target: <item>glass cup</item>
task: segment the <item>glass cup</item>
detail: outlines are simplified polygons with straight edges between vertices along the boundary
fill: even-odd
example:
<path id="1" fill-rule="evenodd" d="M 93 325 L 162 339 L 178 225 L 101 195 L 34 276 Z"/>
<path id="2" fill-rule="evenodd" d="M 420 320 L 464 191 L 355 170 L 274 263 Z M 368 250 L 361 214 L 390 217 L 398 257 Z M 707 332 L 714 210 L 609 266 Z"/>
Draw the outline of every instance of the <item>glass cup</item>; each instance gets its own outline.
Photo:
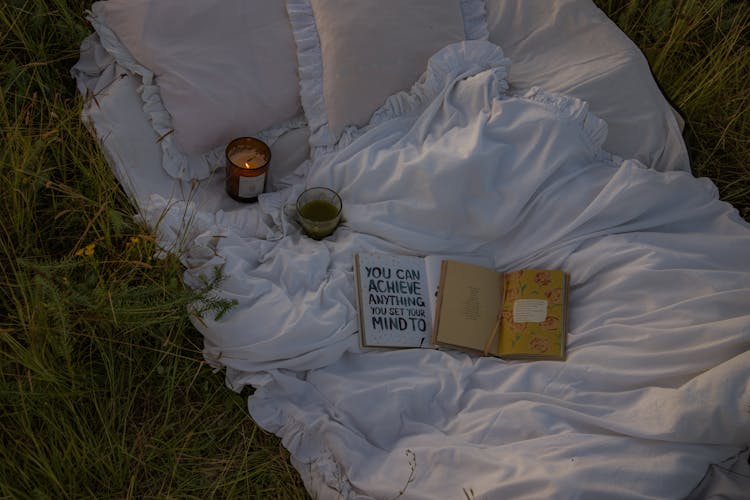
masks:
<path id="1" fill-rule="evenodd" d="M 341 220 L 342 201 L 338 193 L 328 188 L 322 187 L 314 187 L 306 190 L 299 195 L 296 204 L 296 214 L 305 234 L 314 239 L 319 240 L 333 233 Z"/>

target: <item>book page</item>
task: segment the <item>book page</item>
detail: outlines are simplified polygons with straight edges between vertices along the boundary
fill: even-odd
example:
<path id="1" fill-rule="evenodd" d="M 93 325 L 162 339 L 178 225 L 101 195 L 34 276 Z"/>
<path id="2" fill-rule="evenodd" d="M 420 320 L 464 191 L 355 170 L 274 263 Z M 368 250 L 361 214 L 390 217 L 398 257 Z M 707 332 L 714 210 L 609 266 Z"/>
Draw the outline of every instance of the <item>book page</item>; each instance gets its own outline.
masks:
<path id="1" fill-rule="evenodd" d="M 482 351 L 496 324 L 501 304 L 502 274 L 493 269 L 478 265 L 453 261 L 444 261 L 440 286 L 439 312 L 437 316 L 437 329 L 435 333 L 436 342 L 462 347 L 477 351 Z M 495 352 L 496 346 L 490 346 L 490 352 Z"/>
<path id="2" fill-rule="evenodd" d="M 389 254 L 361 253 L 355 255 L 355 273 L 362 347 L 431 347 L 432 311 L 429 301 L 425 272 L 425 265 L 423 257 Z"/>
<path id="3" fill-rule="evenodd" d="M 486 256 L 470 255 L 460 254 L 462 255 L 436 254 L 424 256 L 427 287 L 430 306 L 433 316 L 437 310 L 436 305 L 443 261 L 452 260 L 488 267 L 492 264 Z M 434 322 L 437 319 L 433 318 Z"/>
<path id="4" fill-rule="evenodd" d="M 443 258 L 442 256 L 424 256 L 425 268 L 425 273 L 428 297 L 428 300 L 433 321 L 435 320 L 434 315 L 436 310 L 436 305 L 438 293 L 438 288 Z"/>
<path id="5" fill-rule="evenodd" d="M 506 358 L 543 357 L 558 359 L 564 358 L 566 337 L 565 332 L 567 305 L 567 275 L 561 270 L 525 269 L 505 274 L 505 287 L 499 350 L 499 355 Z"/>

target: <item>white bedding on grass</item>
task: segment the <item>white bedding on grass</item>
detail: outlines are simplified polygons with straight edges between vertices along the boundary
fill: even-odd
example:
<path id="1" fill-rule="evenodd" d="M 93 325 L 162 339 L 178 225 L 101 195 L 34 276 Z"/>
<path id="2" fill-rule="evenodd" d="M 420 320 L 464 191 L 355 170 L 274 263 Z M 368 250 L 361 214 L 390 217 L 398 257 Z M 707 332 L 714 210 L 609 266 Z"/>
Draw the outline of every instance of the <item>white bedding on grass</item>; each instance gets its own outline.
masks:
<path id="1" fill-rule="evenodd" d="M 616 159 L 601 149 L 607 124 L 588 112 L 585 102 L 537 89 L 515 96 L 505 83 L 509 61 L 489 42 L 465 42 L 447 47 L 434 56 L 424 77 L 410 91 L 391 97 L 369 126 L 352 135 L 333 152 L 316 156 L 286 179 L 287 188 L 261 196 L 260 203 L 236 210 L 185 196 L 176 202 L 170 192 L 156 192 L 140 207 L 145 219 L 157 229 L 164 245 L 182 254 L 186 283 L 196 286 L 218 266 L 226 277 L 213 293 L 238 305 L 219 320 L 205 317 L 195 323 L 205 337 L 205 358 L 225 370 L 229 387 L 256 386 L 248 407 L 258 424 L 280 436 L 312 495 L 317 498 L 393 498 L 404 489 L 407 498 L 543 498 L 683 498 L 698 483 L 709 464 L 732 456 L 750 442 L 750 226 L 727 204 L 718 200 L 715 185 L 685 172 L 656 172 L 633 160 Z M 531 266 L 563 268 L 571 274 L 569 354 L 566 362 L 508 362 L 431 349 L 362 352 L 358 345 L 351 255 L 358 250 L 479 257 L 500 270 Z M 306 238 L 283 210 L 305 186 L 336 188 L 344 200 L 345 222 L 331 238 L 318 242 Z"/>

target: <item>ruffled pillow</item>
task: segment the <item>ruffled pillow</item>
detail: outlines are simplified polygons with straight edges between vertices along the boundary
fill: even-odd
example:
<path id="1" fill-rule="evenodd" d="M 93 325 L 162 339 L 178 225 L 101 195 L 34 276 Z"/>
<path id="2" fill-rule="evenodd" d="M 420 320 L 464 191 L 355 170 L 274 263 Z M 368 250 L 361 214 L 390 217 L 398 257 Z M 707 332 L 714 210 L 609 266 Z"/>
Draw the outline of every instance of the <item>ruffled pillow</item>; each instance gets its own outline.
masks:
<path id="1" fill-rule="evenodd" d="M 689 170 L 689 160 L 676 114 L 654 80 L 647 61 L 636 45 L 601 11 L 589 0 L 486 0 L 487 21 L 490 41 L 501 46 L 512 62 L 509 79 L 512 87 L 519 92 L 538 86 L 549 92 L 569 94 L 588 103 L 592 112 L 606 121 L 609 130 L 604 146 L 606 150 L 625 158 L 635 158 L 656 170 Z"/>
<path id="2" fill-rule="evenodd" d="M 487 39 L 487 32 L 483 0 L 360 0 L 353 2 L 338 0 L 287 0 L 287 7 L 297 47 L 302 104 L 310 129 L 310 144 L 314 147 L 331 146 L 337 142 L 346 128 L 365 125 L 390 95 L 409 88 L 425 70 L 430 56 L 449 44 L 465 40 Z"/>
<path id="3" fill-rule="evenodd" d="M 89 18 L 102 44 L 120 66 L 141 77 L 143 84 L 139 90 L 146 115 L 160 139 L 164 168 L 171 176 L 184 179 L 203 178 L 223 162 L 223 148 L 234 137 L 245 135 L 279 136 L 281 132 L 304 124 L 299 96 L 296 48 L 283 1 L 253 0 L 202 0 L 198 3 L 178 0 L 109 0 L 93 3 Z"/>

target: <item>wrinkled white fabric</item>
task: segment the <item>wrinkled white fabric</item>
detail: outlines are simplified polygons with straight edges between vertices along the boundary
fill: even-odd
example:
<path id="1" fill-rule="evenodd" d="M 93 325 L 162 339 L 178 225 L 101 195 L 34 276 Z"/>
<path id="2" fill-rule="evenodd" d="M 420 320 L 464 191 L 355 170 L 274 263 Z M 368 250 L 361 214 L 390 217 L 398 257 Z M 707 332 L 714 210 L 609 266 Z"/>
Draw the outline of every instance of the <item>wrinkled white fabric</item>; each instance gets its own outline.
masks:
<path id="1" fill-rule="evenodd" d="M 539 85 L 548 91 L 567 94 L 586 101 L 596 115 L 607 121 L 609 132 L 604 146 L 606 150 L 624 157 L 637 159 L 649 167 L 658 170 L 690 170 L 689 159 L 676 114 L 660 90 L 643 53 L 591 0 L 486 0 L 489 40 L 501 46 L 513 63 L 509 77 L 512 88 L 524 89 Z"/>
<path id="2" fill-rule="evenodd" d="M 350 354 L 331 366 L 309 372 L 303 379 L 279 373 L 250 399 L 250 411 L 260 424 L 281 436 L 312 491 L 322 497 L 380 498 L 395 495 L 406 486 L 405 498 L 457 498 L 465 490 L 489 498 L 682 498 L 697 482 L 708 464 L 729 456 L 750 439 L 747 381 L 750 374 L 750 230 L 731 207 L 718 201 L 713 184 L 684 173 L 659 174 L 633 161 L 613 163 L 600 148 L 605 128 L 579 101 L 536 91 L 523 97 L 497 96 L 493 72 L 483 72 L 468 80 L 448 82 L 442 93 L 419 114 L 397 118 L 372 129 L 345 148 L 311 165 L 306 183 L 337 188 L 347 202 L 347 226 L 333 240 L 344 245 L 374 237 L 409 253 L 471 253 L 487 255 L 500 270 L 532 265 L 561 267 L 572 272 L 570 356 L 567 362 L 505 363 L 448 352 L 420 351 Z"/>
<path id="3" fill-rule="evenodd" d="M 487 39 L 488 33 L 483 0 L 435 0 L 403 2 L 395 1 L 364 1 L 343 3 L 336 0 L 287 0 L 286 4 L 297 48 L 301 101 L 310 129 L 310 146 L 330 146 L 337 143 L 345 127 L 364 125 L 390 94 L 406 88 L 424 71 L 426 61 L 437 50 L 448 44 L 462 40 Z"/>
<path id="4" fill-rule="evenodd" d="M 235 43 L 228 43 L 226 47 L 216 46 L 216 40 L 227 34 L 218 29 L 202 30 L 200 41 L 211 45 L 195 48 L 196 40 L 173 33 L 169 46 L 155 51 L 151 45 L 159 46 L 159 30 L 152 28 L 164 23 L 173 10 L 169 5 L 151 5 L 145 1 L 136 5 L 119 2 L 95 2 L 87 17 L 96 33 L 96 42 L 89 40 L 84 44 L 106 52 L 129 76 L 138 75 L 141 79 L 137 91 L 142 100 L 141 107 L 157 137 L 161 152 L 161 166 L 169 176 L 186 181 L 205 179 L 215 170 L 224 165 L 224 147 L 233 137 L 251 134 L 263 140 L 273 141 L 286 131 L 307 125 L 301 113 L 294 116 L 299 100 L 287 90 L 296 86 L 294 75 L 295 65 L 278 57 L 268 57 L 268 51 L 250 51 Z M 238 61 L 249 67 L 269 67 L 268 59 L 280 61 L 271 74 L 293 76 L 281 79 L 281 85 L 265 77 L 259 86 L 266 90 L 281 87 L 273 96 L 249 93 L 251 76 Z M 195 4 L 194 9 L 204 15 L 191 14 L 191 26 L 181 26 L 176 29 L 197 32 L 196 24 L 204 26 L 222 26 L 227 18 L 232 16 L 230 6 L 224 9 Z M 267 16 L 277 51 L 286 35 L 292 49 L 291 29 L 273 29 L 281 21 L 286 22 L 284 9 L 277 9 L 282 16 Z M 83 58 L 72 71 L 81 83 L 88 72 L 93 73 L 93 58 Z M 225 26 L 228 32 L 244 32 L 243 38 L 247 38 L 247 29 L 240 22 L 247 19 L 249 6 L 245 6 L 242 15 L 230 26 Z M 161 70 L 161 75 L 143 62 L 144 57 Z M 195 60 L 186 60 L 184 53 L 195 53 Z M 281 119 L 274 118 L 271 111 L 281 112 Z M 215 19 L 205 19 L 205 13 L 214 13 Z M 250 39 L 263 38 L 263 34 L 255 34 Z M 171 110 L 166 105 L 165 98 L 172 102 Z M 226 87 L 230 85 L 238 93 L 231 92 Z M 125 39 L 120 38 L 113 25 Z M 260 61 L 252 58 L 259 54 Z"/>
<path id="5" fill-rule="evenodd" d="M 659 172 L 605 153 L 606 123 L 590 113 L 586 102 L 535 88 L 522 95 L 511 94 L 505 81 L 509 62 L 500 49 L 485 42 L 463 42 L 439 51 L 412 92 L 394 95 L 376 115 L 384 117 L 297 169 L 283 190 L 262 195 L 259 203 L 239 210 L 207 211 L 189 200 L 170 204 L 168 196 L 153 196 L 143 216 L 158 229 L 163 243 L 180 247 L 188 284 L 197 285 L 218 266 L 226 278 L 213 293 L 239 304 L 220 319 L 205 317 L 195 325 L 205 334 L 205 358 L 225 370 L 229 387 L 257 386 L 248 408 L 258 424 L 280 436 L 312 495 L 317 498 L 392 498 L 404 491 L 402 498 L 683 498 L 697 484 L 709 464 L 733 455 L 750 441 L 750 257 L 750 226 L 726 203 L 719 201 L 714 184 L 681 171 Z M 351 255 L 358 250 L 482 257 L 500 270 L 531 266 L 563 268 L 571 273 L 569 356 L 565 362 L 509 362 L 432 349 L 362 352 L 357 341 Z M 284 209 L 306 185 L 334 187 L 343 197 L 345 223 L 320 243 L 304 237 Z"/>

